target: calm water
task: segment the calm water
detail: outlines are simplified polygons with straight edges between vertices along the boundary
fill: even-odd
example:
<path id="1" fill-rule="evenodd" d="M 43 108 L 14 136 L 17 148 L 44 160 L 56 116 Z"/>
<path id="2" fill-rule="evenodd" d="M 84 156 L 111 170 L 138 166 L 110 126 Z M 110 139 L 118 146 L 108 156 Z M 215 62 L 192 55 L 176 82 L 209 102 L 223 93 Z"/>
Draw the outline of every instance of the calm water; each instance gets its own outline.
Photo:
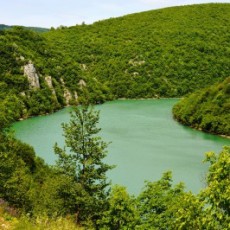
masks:
<path id="1" fill-rule="evenodd" d="M 105 161 L 118 166 L 107 174 L 114 184 L 125 185 L 130 193 L 138 194 L 143 187 L 145 180 L 157 180 L 161 177 L 163 172 L 170 170 L 173 171 L 173 179 L 175 183 L 182 181 L 186 184 L 186 188 L 194 192 L 198 192 L 205 184 L 204 180 L 208 165 L 201 162 L 203 161 L 205 152 L 210 151 L 219 152 L 224 145 L 230 145 L 230 140 L 201 132 L 182 126 L 172 119 L 171 111 L 172 107 L 177 101 L 176 99 L 163 99 L 159 100 L 129 100 L 109 102 L 95 107 L 100 110 L 100 126 L 102 129 L 101 135 L 104 141 L 113 141 L 109 146 L 109 154 Z M 12 127 L 15 129 L 16 137 L 33 146 L 36 152 L 40 157 L 44 158 L 47 163 L 54 164 L 56 157 L 53 152 L 53 146 L 56 141 L 61 146 L 63 146 L 64 140 L 62 133 L 61 123 L 69 121 L 69 112 L 72 108 L 66 108 L 54 114 L 46 116 L 32 118 L 27 120 L 15 123 Z"/>

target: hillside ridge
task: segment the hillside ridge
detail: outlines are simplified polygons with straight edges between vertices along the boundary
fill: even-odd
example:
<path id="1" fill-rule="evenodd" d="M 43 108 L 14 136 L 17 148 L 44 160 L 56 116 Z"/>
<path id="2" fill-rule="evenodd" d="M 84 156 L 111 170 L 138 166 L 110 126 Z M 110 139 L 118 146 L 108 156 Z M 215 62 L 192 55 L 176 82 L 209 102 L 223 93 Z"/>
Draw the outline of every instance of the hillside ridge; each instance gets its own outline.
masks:
<path id="1" fill-rule="evenodd" d="M 226 136 L 226 137 L 230 138 L 230 84 L 230 76 L 223 81 L 224 82 L 214 84 L 214 85 L 198 91 L 186 97 L 174 106 L 173 111 L 174 118 L 183 124 L 203 131 L 212 133 Z"/>
<path id="2" fill-rule="evenodd" d="M 149 97 L 177 97 L 222 80 L 229 75 L 229 49 L 228 51 L 229 41 L 228 37 L 230 25 L 230 4 L 203 4 L 169 8 L 143 12 L 96 22 L 91 25 L 74 26 L 50 31 L 44 35 L 50 42 L 53 45 L 81 67 L 84 66 L 85 71 L 83 75 L 96 79 L 108 87 L 110 92 L 117 98 L 122 97 L 130 98 Z"/>
<path id="3" fill-rule="evenodd" d="M 71 27 L 60 27 L 44 33 L 39 33 L 17 26 L 9 30 L 0 31 L 0 46 L 1 50 L 0 63 L 0 82 L 2 89 L 0 96 L 0 107 L 3 114 L 0 118 L 1 124 L 7 124 L 7 120 L 11 121 L 19 118 L 49 113 L 69 104 L 80 103 L 86 99 L 91 103 L 102 103 L 106 101 L 121 98 L 148 98 L 181 97 L 187 94 L 224 80 L 229 75 L 230 65 L 230 42 L 229 38 L 230 30 L 230 4 L 201 4 L 161 9 L 132 14 L 126 16 L 99 21 L 91 25 L 79 25 Z M 23 70 L 29 63 L 33 64 L 40 86 L 38 90 L 31 90 L 29 79 Z M 12 108 L 17 104 L 19 109 L 12 114 Z"/>

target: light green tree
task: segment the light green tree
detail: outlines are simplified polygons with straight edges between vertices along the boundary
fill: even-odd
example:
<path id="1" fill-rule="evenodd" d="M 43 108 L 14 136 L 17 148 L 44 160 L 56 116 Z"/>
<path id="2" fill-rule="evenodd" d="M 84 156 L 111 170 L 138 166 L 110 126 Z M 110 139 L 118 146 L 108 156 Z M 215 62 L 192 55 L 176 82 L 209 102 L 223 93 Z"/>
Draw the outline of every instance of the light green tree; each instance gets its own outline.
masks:
<path id="1" fill-rule="evenodd" d="M 135 228 L 142 230 L 147 229 L 176 229 L 171 227 L 175 218 L 175 204 L 178 208 L 178 202 L 184 194 L 184 184 L 179 184 L 175 186 L 172 185 L 172 176 L 171 172 L 166 172 L 159 181 L 153 182 L 147 182 L 144 189 L 138 197 L 138 208 L 140 212 L 141 223 Z"/>
<path id="2" fill-rule="evenodd" d="M 209 171 L 207 177 L 207 185 L 205 189 L 201 192 L 201 196 L 204 200 L 206 204 L 205 209 L 206 218 L 203 219 L 203 224 L 208 229 L 230 229 L 230 146 L 223 148 L 219 155 L 212 152 L 207 152 L 205 161 L 210 163 Z"/>
<path id="3" fill-rule="evenodd" d="M 99 229 L 107 230 L 128 229 L 135 229 L 135 226 L 138 224 L 139 220 L 139 213 L 137 209 L 137 205 L 135 197 L 129 195 L 125 187 L 119 186 L 117 185 L 113 187 L 108 200 L 109 202 L 109 209 L 104 212 L 102 217 L 100 221 L 99 222 Z"/>
<path id="4" fill-rule="evenodd" d="M 64 132 L 65 142 L 66 146 L 62 149 L 55 143 L 54 149 L 59 158 L 57 162 L 60 172 L 73 178 L 74 183 L 78 184 L 81 188 L 81 192 L 77 191 L 75 201 L 76 205 L 75 210 L 79 220 L 84 220 L 89 217 L 94 223 L 99 216 L 105 205 L 108 189 L 109 182 L 107 181 L 106 172 L 114 167 L 109 165 L 103 161 L 107 154 L 106 148 L 109 145 L 103 141 L 101 137 L 97 136 L 101 129 L 97 127 L 99 120 L 99 111 L 94 110 L 93 107 L 87 106 L 83 106 L 81 107 L 75 107 L 71 113 L 71 117 L 70 122 L 62 125 Z"/>
<path id="5" fill-rule="evenodd" d="M 212 152 L 207 153 L 205 161 L 210 163 L 210 165 L 206 180 L 208 185 L 198 194 L 193 194 L 190 192 L 185 192 L 182 185 L 172 186 L 171 174 L 166 172 L 158 182 L 148 182 L 145 187 L 145 188 L 138 198 L 138 207 L 140 214 L 140 224 L 134 229 L 179 229 L 183 230 L 204 229 L 230 229 L 230 151 L 230 147 L 225 147 L 218 156 Z"/>

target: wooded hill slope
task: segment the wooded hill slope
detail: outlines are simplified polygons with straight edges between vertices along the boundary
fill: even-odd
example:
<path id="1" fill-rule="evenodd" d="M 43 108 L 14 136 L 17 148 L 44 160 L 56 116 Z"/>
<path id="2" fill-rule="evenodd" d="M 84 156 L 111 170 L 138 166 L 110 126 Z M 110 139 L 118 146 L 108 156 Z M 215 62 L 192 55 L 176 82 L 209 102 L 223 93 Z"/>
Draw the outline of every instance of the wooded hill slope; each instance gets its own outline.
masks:
<path id="1" fill-rule="evenodd" d="M 22 117 L 41 114 L 45 113 L 49 113 L 59 108 L 64 105 L 63 99 L 63 90 L 58 90 L 58 80 L 53 79 L 53 86 L 56 91 L 56 96 L 52 95 L 52 89 L 47 84 L 44 77 L 51 73 L 53 67 L 50 63 L 54 54 L 45 41 L 39 34 L 22 28 L 23 27 L 15 27 L 15 29 L 0 31 L 0 89 L 1 87 L 0 96 L 0 126 L 2 128 L 11 122 Z M 31 68 L 31 74 L 34 75 L 38 74 L 39 82 L 39 87 L 35 88 L 31 87 L 27 76 L 25 76 L 25 66 L 32 62 L 33 62 L 36 69 Z"/>
<path id="2" fill-rule="evenodd" d="M 42 221 L 51 228 L 57 222 L 61 228 L 63 223 L 55 219 L 63 215 L 74 215 L 81 225 L 86 225 L 86 229 L 92 229 L 92 224 L 98 229 L 134 229 L 137 225 L 138 229 L 160 228 L 165 229 L 192 229 L 230 229 L 229 192 L 229 147 L 224 149 L 217 157 L 214 153 L 208 153 L 206 159 L 211 164 L 206 182 L 208 186 L 197 195 L 185 192 L 182 184 L 173 187 L 171 173 L 165 173 L 159 181 L 147 183 L 141 194 L 137 197 L 130 196 L 123 187 L 116 186 L 103 201 L 97 193 L 89 194 L 81 183 L 76 183 L 76 173 L 70 174 L 60 164 L 55 167 L 50 167 L 37 157 L 31 147 L 17 140 L 4 128 L 18 118 L 52 112 L 66 105 L 74 103 L 85 98 L 91 102 L 98 102 L 121 97 L 135 98 L 140 97 L 168 97 L 181 96 L 212 84 L 217 83 L 214 87 L 202 92 L 202 103 L 207 100 L 208 106 L 204 106 L 204 118 L 213 111 L 229 111 L 228 95 L 229 91 L 229 79 L 217 85 L 229 75 L 230 63 L 230 4 L 209 4 L 171 8 L 147 12 L 99 22 L 92 25 L 84 25 L 67 28 L 60 28 L 41 35 L 18 26 L 10 30 L 0 31 L 0 198 L 0 210 L 6 203 L 22 212 L 27 213 L 26 218 L 19 221 L 19 229 L 37 229 L 37 220 L 44 230 Z M 60 149 L 60 155 L 72 172 L 72 164 Z M 32 223 L 28 223 L 29 214 L 36 219 Z M 38 219 L 39 215 L 48 216 L 52 219 Z M 216 110 L 211 103 L 210 99 L 219 105 Z M 67 218 L 67 229 L 70 229 L 71 219 Z M 83 165 L 77 164 L 77 170 Z M 94 198 L 104 203 L 95 202 Z M 7 222 L 1 217 L 0 222 Z M 87 163 L 91 163 L 91 158 Z"/>
<path id="3" fill-rule="evenodd" d="M 45 34 L 45 36 L 56 49 L 65 54 L 70 60 L 68 64 L 70 68 L 72 63 L 77 63 L 83 71 L 82 77 L 93 79 L 102 83 L 109 88 L 109 92 L 117 98 L 122 97 L 132 98 L 149 97 L 178 97 L 198 89 L 222 80 L 229 75 L 230 65 L 230 41 L 229 37 L 230 31 L 230 4 L 204 4 L 169 8 L 128 15 L 123 17 L 110 19 L 94 23 L 93 25 L 87 25 L 75 26 L 68 28 L 57 29 Z"/>
<path id="4" fill-rule="evenodd" d="M 174 106 L 173 111 L 174 116 L 177 120 L 186 125 L 209 132 L 217 134 L 221 134 L 225 135 L 230 136 L 230 77 L 226 79 L 222 83 L 218 83 L 210 87 L 203 89 L 192 94 L 182 100 L 176 105 Z"/>
<path id="5" fill-rule="evenodd" d="M 26 117 L 40 114 L 49 113 L 66 105 L 74 103 L 84 98 L 93 103 L 99 103 L 109 100 L 123 97 L 130 98 L 173 97 L 179 97 L 193 91 L 224 80 L 229 75 L 230 65 L 230 4 L 204 4 L 169 8 L 128 15 L 123 17 L 109 19 L 89 25 L 79 25 L 68 28 L 62 27 L 40 34 L 27 30 L 22 27 L 15 27 L 9 30 L 0 31 L 0 84 L 1 88 L 0 99 L 0 106 L 1 110 L 0 119 L 1 126 L 21 117 Z M 24 70 L 29 68 L 38 77 L 39 87 L 33 89 Z"/>

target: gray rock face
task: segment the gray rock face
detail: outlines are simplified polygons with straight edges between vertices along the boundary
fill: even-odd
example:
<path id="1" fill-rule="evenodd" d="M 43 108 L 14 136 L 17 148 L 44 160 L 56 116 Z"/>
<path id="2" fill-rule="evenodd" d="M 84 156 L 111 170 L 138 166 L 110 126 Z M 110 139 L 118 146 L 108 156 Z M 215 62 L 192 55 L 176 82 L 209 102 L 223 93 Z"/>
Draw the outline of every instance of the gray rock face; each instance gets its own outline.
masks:
<path id="1" fill-rule="evenodd" d="M 76 91 L 74 93 L 74 97 L 77 102 L 78 100 L 78 95 Z"/>
<path id="2" fill-rule="evenodd" d="M 65 83 L 63 79 L 61 78 L 60 77 L 60 81 L 62 85 L 64 90 L 64 94 L 63 97 L 65 98 L 66 104 L 66 105 L 70 105 L 71 100 L 73 100 L 77 102 L 78 100 L 78 95 L 76 91 L 75 91 L 71 93 L 67 87 L 66 88 Z"/>
<path id="3" fill-rule="evenodd" d="M 66 101 L 66 105 L 69 105 L 70 104 L 70 100 L 72 100 L 72 95 L 68 89 L 66 87 L 64 90 L 64 97 Z"/>
<path id="4" fill-rule="evenodd" d="M 86 87 L 86 82 L 82 79 L 81 79 L 78 84 L 80 87 L 81 90 L 83 87 Z"/>
<path id="5" fill-rule="evenodd" d="M 35 68 L 33 64 L 31 63 L 30 63 L 24 66 L 24 76 L 28 76 L 27 77 L 29 84 L 30 88 L 33 89 L 39 89 L 40 87 L 39 78 Z"/>
<path id="6" fill-rule="evenodd" d="M 45 79 L 46 83 L 51 90 L 52 90 L 52 94 L 55 95 L 56 95 L 56 93 L 53 86 L 52 81 L 52 77 L 50 76 L 46 76 Z"/>
<path id="7" fill-rule="evenodd" d="M 64 93 L 63 97 L 65 98 L 66 104 L 67 105 L 71 104 L 70 103 L 71 98 L 72 100 L 72 95 L 69 90 L 65 87 L 65 83 L 63 79 L 61 77 L 60 80 L 64 89 Z"/>
<path id="8" fill-rule="evenodd" d="M 45 79 L 46 82 L 49 87 L 49 88 L 53 88 L 52 81 L 52 77 L 50 76 L 46 76 Z"/>

